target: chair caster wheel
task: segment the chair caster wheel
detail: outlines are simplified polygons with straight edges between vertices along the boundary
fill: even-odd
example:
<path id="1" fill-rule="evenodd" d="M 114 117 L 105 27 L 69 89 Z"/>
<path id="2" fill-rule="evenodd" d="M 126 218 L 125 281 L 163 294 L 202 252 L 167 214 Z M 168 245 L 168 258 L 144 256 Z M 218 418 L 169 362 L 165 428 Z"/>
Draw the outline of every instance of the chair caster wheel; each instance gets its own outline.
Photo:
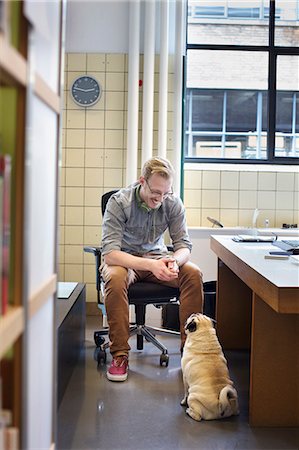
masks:
<path id="1" fill-rule="evenodd" d="M 96 347 L 94 353 L 94 358 L 96 362 L 97 360 L 98 366 L 106 364 L 107 356 L 106 352 L 100 347 Z"/>
<path id="2" fill-rule="evenodd" d="M 169 355 L 167 353 L 163 353 L 162 355 L 161 353 L 160 360 L 160 366 L 166 365 L 164 366 L 167 367 L 168 367 L 169 361 Z"/>
<path id="3" fill-rule="evenodd" d="M 102 336 L 101 336 L 100 332 L 96 332 L 98 331 L 94 332 L 94 340 L 96 347 L 100 347 L 105 342 L 105 338 Z"/>

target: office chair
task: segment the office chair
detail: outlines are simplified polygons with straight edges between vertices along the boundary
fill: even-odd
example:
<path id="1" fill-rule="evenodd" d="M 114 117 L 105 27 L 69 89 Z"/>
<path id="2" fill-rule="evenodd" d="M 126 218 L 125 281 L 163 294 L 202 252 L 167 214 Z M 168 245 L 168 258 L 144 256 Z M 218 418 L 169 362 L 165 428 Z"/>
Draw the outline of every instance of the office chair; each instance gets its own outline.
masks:
<path id="1" fill-rule="evenodd" d="M 129 304 L 135 306 L 136 323 L 130 324 L 130 336 L 136 335 L 137 341 L 137 349 L 142 351 L 144 338 L 156 346 L 162 352 L 160 356 L 160 366 L 168 367 L 169 359 L 168 350 L 155 336 L 155 332 L 160 333 L 166 333 L 172 335 L 179 335 L 180 333 L 176 331 L 155 327 L 145 326 L 146 305 L 153 304 L 158 307 L 171 302 L 176 303 L 179 299 L 179 289 L 166 286 L 155 283 L 141 281 L 133 284 L 129 287 L 128 294 Z M 97 300 L 98 306 L 102 311 L 103 315 L 106 315 L 104 304 L 102 300 L 104 291 L 104 284 L 99 270 L 101 263 L 101 247 L 84 247 L 84 252 L 93 253 L 95 257 L 96 275 L 96 280 Z M 94 339 L 96 347 L 95 352 L 95 358 L 99 364 L 106 363 L 106 351 L 110 344 L 104 340 L 103 336 L 108 335 L 108 327 L 102 330 L 94 332 Z M 101 201 L 101 205 L 102 217 L 104 214 L 106 206 L 109 199 L 118 190 L 113 190 L 103 194 Z"/>

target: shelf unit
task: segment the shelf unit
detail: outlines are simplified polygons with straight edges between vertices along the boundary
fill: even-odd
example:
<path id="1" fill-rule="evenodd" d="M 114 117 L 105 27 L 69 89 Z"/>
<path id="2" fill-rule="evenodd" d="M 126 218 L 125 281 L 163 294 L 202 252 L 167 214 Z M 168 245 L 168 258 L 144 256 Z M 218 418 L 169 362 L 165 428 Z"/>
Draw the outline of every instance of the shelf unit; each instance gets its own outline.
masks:
<path id="1" fill-rule="evenodd" d="M 5 8 L 11 8 L 11 15 L 4 32 L 0 22 L 0 149 L 3 154 L 9 147 L 12 158 L 11 202 L 11 232 L 10 255 L 13 262 L 10 266 L 10 282 L 9 305 L 7 311 L 0 316 L 0 355 L 2 386 L 2 407 L 12 411 L 12 425 L 19 429 L 19 448 L 55 448 L 56 412 L 57 397 L 55 376 L 57 355 L 55 343 L 56 325 L 56 314 L 55 310 L 57 283 L 56 267 L 57 237 L 57 223 L 58 171 L 60 134 L 59 130 L 61 103 L 61 73 L 66 0 L 54 2 L 45 2 L 36 9 L 35 2 L 22 1 L 12 2 L 4 0 Z M 44 246 L 52 264 L 45 264 L 43 254 L 37 254 L 35 240 L 41 239 L 34 227 L 36 222 L 39 226 L 39 230 L 48 229 L 49 242 Z M 45 20 L 49 22 L 48 30 L 56 30 L 56 36 L 44 36 Z M 50 217 L 40 209 L 40 198 L 51 210 Z M 51 173 L 48 180 L 39 178 L 39 172 L 46 173 L 47 168 Z M 48 52 L 55 69 L 47 70 L 47 60 Z M 55 134 L 47 143 L 43 139 L 51 131 Z M 43 366 L 50 372 L 49 377 L 43 373 Z M 11 94 L 13 99 L 13 105 L 7 100 Z M 34 195 L 38 184 L 39 197 Z M 39 146 L 45 152 L 37 153 Z M 39 429 L 44 429 L 41 437 Z M 47 348 L 46 354 L 43 347 Z"/>

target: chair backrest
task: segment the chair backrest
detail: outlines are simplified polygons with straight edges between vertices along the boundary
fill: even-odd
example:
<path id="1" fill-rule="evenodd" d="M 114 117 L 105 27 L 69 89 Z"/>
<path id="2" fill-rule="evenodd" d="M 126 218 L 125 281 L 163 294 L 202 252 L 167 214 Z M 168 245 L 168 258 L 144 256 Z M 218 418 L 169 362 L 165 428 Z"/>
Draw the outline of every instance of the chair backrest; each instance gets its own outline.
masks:
<path id="1" fill-rule="evenodd" d="M 102 214 L 103 216 L 108 202 L 108 201 L 113 194 L 119 191 L 117 190 L 113 190 L 108 192 L 107 192 L 102 195 L 101 200 L 101 208 Z"/>

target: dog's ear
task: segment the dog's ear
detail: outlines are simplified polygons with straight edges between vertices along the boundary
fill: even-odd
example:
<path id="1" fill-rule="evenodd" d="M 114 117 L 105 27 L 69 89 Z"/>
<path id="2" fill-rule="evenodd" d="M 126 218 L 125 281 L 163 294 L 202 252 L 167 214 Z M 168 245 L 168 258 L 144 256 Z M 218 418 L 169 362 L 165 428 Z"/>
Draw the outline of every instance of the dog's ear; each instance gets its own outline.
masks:
<path id="1" fill-rule="evenodd" d="M 186 330 L 190 331 L 188 332 L 192 332 L 196 331 L 197 325 L 194 319 L 190 321 L 186 326 Z"/>

